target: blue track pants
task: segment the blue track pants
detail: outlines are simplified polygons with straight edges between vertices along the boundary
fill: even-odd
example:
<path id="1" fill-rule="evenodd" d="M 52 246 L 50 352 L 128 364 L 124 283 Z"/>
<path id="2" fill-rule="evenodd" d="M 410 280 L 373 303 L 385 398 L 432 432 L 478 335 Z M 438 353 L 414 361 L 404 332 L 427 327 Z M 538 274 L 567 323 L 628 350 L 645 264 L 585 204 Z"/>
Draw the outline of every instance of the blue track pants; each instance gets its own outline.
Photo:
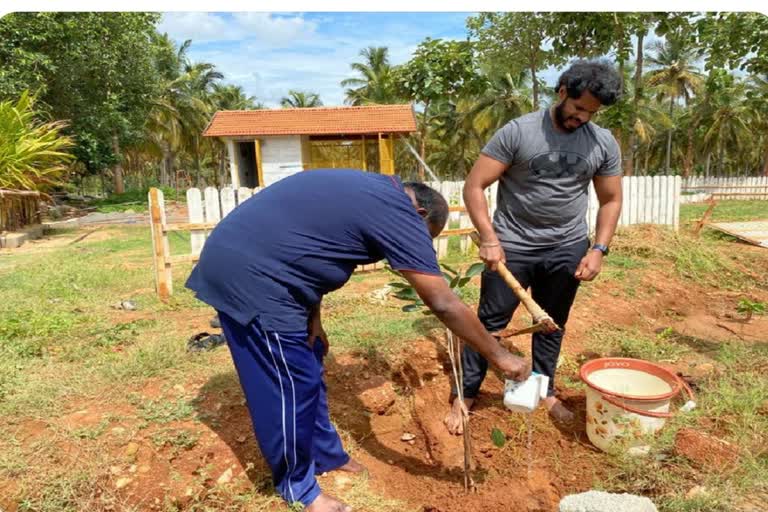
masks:
<path id="1" fill-rule="evenodd" d="M 330 422 L 323 366 L 323 344 L 318 338 L 312 349 L 307 342 L 307 332 L 276 332 L 263 330 L 255 320 L 244 327 L 223 312 L 218 313 L 245 396 L 259 447 L 272 471 L 274 486 L 288 503 L 302 502 L 306 507 L 321 493 L 315 475 L 338 468 L 348 462 L 349 458 L 334 427 Z"/>

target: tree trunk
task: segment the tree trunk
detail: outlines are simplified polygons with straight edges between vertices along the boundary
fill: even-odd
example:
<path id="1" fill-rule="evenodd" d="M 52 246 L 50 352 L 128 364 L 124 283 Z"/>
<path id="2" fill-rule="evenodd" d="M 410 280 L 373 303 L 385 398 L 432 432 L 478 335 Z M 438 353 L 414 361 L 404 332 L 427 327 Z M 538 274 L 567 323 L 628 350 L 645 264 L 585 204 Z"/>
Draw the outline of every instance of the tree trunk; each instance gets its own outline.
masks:
<path id="1" fill-rule="evenodd" d="M 765 158 L 762 173 L 763 176 L 768 176 L 768 137 L 766 140 L 766 145 Z"/>
<path id="2" fill-rule="evenodd" d="M 694 149 L 693 139 L 694 131 L 694 124 L 693 119 L 688 127 L 687 134 L 687 142 L 686 155 L 684 160 L 683 171 L 683 177 L 685 178 L 690 177 L 693 165 Z"/>
<path id="3" fill-rule="evenodd" d="M 711 152 L 708 152 L 706 157 L 705 172 L 705 177 L 710 177 L 711 156 Z"/>
<path id="4" fill-rule="evenodd" d="M 643 88 L 642 74 L 643 62 L 643 44 L 645 33 L 638 34 L 636 66 L 634 79 L 635 85 L 633 104 L 633 112 L 630 129 L 628 145 L 628 153 L 624 169 L 625 175 L 630 176 L 634 175 L 634 165 L 635 153 L 637 142 L 637 137 L 635 131 L 635 125 L 638 118 L 638 113 L 639 101 L 642 96 Z"/>
<path id="5" fill-rule="evenodd" d="M 170 144 L 163 142 L 162 145 L 162 155 L 160 181 L 160 186 L 169 186 L 169 178 L 171 170 L 169 166 L 169 162 L 171 153 Z"/>
<path id="6" fill-rule="evenodd" d="M 671 162 L 671 155 L 672 141 L 673 127 L 668 131 L 667 140 L 666 156 L 665 171 L 668 176 L 670 172 Z M 675 99 L 673 95 L 670 99 L 670 119 L 671 121 L 674 109 L 674 101 Z"/>
<path id="7" fill-rule="evenodd" d="M 532 59 L 530 63 L 530 69 L 532 82 L 533 104 L 533 108 L 534 112 L 539 110 L 539 89 L 536 74 L 536 68 L 535 59 Z"/>
<path id="8" fill-rule="evenodd" d="M 125 193 L 123 177 L 122 156 L 121 157 L 119 142 L 117 134 L 113 134 L 112 139 L 112 146 L 113 152 L 116 158 L 116 163 L 114 167 L 114 193 L 117 194 Z"/>
<path id="9" fill-rule="evenodd" d="M 721 140 L 719 144 L 718 157 L 718 176 L 724 176 L 723 160 L 724 158 L 724 145 Z"/>

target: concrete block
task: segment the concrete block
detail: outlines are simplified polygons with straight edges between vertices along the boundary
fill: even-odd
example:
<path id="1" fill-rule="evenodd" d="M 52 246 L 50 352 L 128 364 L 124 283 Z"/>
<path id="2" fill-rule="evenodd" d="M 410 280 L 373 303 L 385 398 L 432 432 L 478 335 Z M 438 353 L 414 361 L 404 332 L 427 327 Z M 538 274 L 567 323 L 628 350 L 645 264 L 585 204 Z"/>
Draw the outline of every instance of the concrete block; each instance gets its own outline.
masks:
<path id="1" fill-rule="evenodd" d="M 26 242 L 28 238 L 26 233 L 20 232 L 12 232 L 0 236 L 0 247 L 9 249 L 18 248 Z"/>
<path id="2" fill-rule="evenodd" d="M 566 496 L 561 501 L 559 505 L 559 512 L 657 512 L 657 508 L 648 498 L 627 494 L 615 494 L 599 491 L 589 491 L 579 494 Z"/>

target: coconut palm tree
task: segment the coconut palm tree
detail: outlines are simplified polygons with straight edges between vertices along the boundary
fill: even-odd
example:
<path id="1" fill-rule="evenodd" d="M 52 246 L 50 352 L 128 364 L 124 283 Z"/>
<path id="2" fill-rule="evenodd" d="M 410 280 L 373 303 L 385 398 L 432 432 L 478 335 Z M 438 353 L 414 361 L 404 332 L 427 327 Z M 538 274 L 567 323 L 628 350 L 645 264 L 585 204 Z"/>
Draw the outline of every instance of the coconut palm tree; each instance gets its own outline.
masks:
<path id="1" fill-rule="evenodd" d="M 479 95 L 472 98 L 469 107 L 461 110 L 465 118 L 469 120 L 475 134 L 480 141 L 486 141 L 497 130 L 512 119 L 532 111 L 533 105 L 531 98 L 531 92 L 528 84 L 527 73 L 521 72 L 514 76 L 508 72 L 490 76 L 487 81 L 488 87 Z"/>
<path id="2" fill-rule="evenodd" d="M 17 101 L 8 101 L 0 102 L 0 188 L 31 190 L 41 190 L 58 183 L 58 178 L 68 167 L 68 163 L 74 158 L 69 151 L 73 146 L 72 138 L 61 134 L 66 125 L 63 121 L 42 122 L 38 121 L 38 113 L 34 107 L 36 99 L 25 90 Z"/>
<path id="3" fill-rule="evenodd" d="M 657 100 L 662 101 L 667 98 L 669 102 L 669 118 L 673 117 L 675 106 L 681 97 L 687 105 L 691 99 L 700 88 L 703 82 L 703 77 L 694 65 L 697 58 L 696 50 L 686 45 L 682 38 L 670 38 L 664 41 L 655 41 L 647 47 L 652 53 L 647 56 L 647 61 L 652 70 L 647 73 L 647 84 L 655 89 Z M 669 128 L 667 135 L 667 141 L 665 171 L 669 173 L 672 153 L 672 139 L 674 128 Z"/>
<path id="4" fill-rule="evenodd" d="M 754 111 L 746 100 L 746 84 L 724 70 L 717 70 L 712 72 L 712 78 L 708 83 L 707 94 L 709 98 L 707 109 L 705 112 L 704 123 L 708 128 L 705 133 L 703 142 L 706 147 L 717 151 L 718 157 L 718 173 L 722 175 L 724 167 L 726 154 L 730 153 L 736 156 L 736 160 L 740 160 L 740 156 L 747 154 L 750 144 L 753 140 L 753 126 L 752 122 L 755 118 Z"/>
<path id="5" fill-rule="evenodd" d="M 754 75 L 749 78 L 747 92 L 747 99 L 752 107 L 755 114 L 756 125 L 761 141 L 763 150 L 762 167 L 762 174 L 768 177 L 768 102 L 765 101 L 768 96 L 768 73 L 760 75 Z"/>
<path id="6" fill-rule="evenodd" d="M 341 86 L 347 88 L 345 92 L 346 96 L 345 103 L 352 105 L 379 104 L 392 103 L 397 100 L 391 81 L 391 67 L 389 61 L 387 47 L 375 47 L 371 46 L 360 51 L 359 55 L 364 58 L 362 62 L 354 62 L 349 66 L 361 77 L 349 78 L 341 81 Z"/>
<path id="7" fill-rule="evenodd" d="M 323 105 L 322 101 L 317 93 L 292 90 L 289 90 L 288 96 L 281 99 L 280 103 L 283 108 L 304 108 L 319 107 Z"/>

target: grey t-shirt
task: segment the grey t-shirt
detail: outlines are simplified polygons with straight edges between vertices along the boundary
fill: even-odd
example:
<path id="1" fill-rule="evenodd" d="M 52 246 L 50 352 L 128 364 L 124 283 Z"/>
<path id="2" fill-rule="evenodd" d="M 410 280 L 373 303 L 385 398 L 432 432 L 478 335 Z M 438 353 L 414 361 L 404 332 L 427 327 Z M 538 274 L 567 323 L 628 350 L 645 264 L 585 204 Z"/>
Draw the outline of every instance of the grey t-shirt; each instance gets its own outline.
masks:
<path id="1" fill-rule="evenodd" d="M 557 132 L 547 109 L 516 118 L 498 130 L 483 149 L 482 153 L 509 166 L 499 180 L 497 209 L 494 216 L 494 227 L 503 248 L 525 251 L 577 243 L 587 236 L 586 215 L 589 183 L 594 176 L 615 176 L 621 174 L 621 160 L 619 147 L 611 132 L 590 122 L 571 133 Z"/>

